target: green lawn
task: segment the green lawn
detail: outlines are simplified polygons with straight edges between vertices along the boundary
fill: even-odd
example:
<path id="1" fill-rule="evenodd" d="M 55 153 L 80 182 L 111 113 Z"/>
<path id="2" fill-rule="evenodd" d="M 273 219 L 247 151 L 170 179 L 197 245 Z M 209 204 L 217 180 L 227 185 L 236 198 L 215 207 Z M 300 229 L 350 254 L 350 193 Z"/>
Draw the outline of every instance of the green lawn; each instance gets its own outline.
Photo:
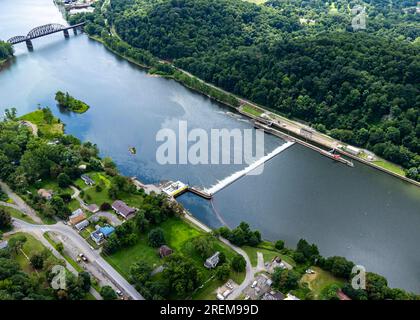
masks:
<path id="1" fill-rule="evenodd" d="M 384 160 L 380 160 L 378 161 L 373 161 L 373 163 L 383 168 L 400 175 L 405 176 L 405 172 L 404 171 L 401 167 L 397 165 Z"/>
<path id="2" fill-rule="evenodd" d="M 126 278 L 128 279 L 129 275 L 129 271 L 132 264 L 140 260 L 145 261 L 156 267 L 161 264 L 161 260 L 158 255 L 157 249 L 150 247 L 147 243 L 146 235 L 142 235 L 139 240 L 137 244 L 131 247 L 120 250 L 116 253 L 109 256 L 104 256 L 105 259 L 120 273 Z"/>
<path id="3" fill-rule="evenodd" d="M 311 269 L 315 271 L 315 274 L 307 274 L 303 275 L 300 281 L 302 283 L 307 283 L 309 288 L 313 293 L 315 299 L 318 299 L 323 289 L 330 285 L 335 284 L 341 287 L 344 285 L 345 281 L 332 275 L 331 273 L 323 270 L 317 267 L 311 267 Z"/>
<path id="4" fill-rule="evenodd" d="M 36 224 L 30 217 L 17 210 L 13 208 L 2 206 L 0 206 L 0 208 L 4 209 L 7 212 L 13 217 L 24 221 L 32 224 Z"/>
<path id="5" fill-rule="evenodd" d="M 163 229 L 167 245 L 176 252 L 180 252 L 191 259 L 203 275 L 203 279 L 210 279 L 215 271 L 204 268 L 204 259 L 199 256 L 195 251 L 190 240 L 198 236 L 203 236 L 204 232 L 192 225 L 188 222 L 178 218 L 171 218 L 161 224 L 159 227 Z M 157 248 L 149 247 L 146 235 L 141 235 L 139 241 L 135 246 L 121 250 L 116 253 L 109 256 L 105 256 L 105 259 L 118 271 L 127 279 L 129 275 L 129 270 L 132 264 L 141 260 L 146 261 L 156 268 L 163 263 L 159 256 Z M 200 299 L 204 297 L 211 298 L 215 298 L 214 290 L 223 283 L 213 278 L 201 289 L 196 292 L 193 296 L 194 299 Z M 228 260 L 232 259 L 237 254 L 220 241 L 215 240 L 213 245 L 214 251 L 218 251 L 223 252 Z M 238 273 L 232 272 L 231 277 L 236 283 L 241 283 L 245 277 L 245 273 Z M 157 275 L 154 279 L 158 279 Z"/>
<path id="6" fill-rule="evenodd" d="M 22 248 L 23 253 L 19 252 L 16 256 L 15 259 L 19 264 L 24 271 L 28 273 L 36 272 L 31 266 L 30 261 L 26 258 L 28 257 L 30 258 L 33 254 L 38 253 L 42 253 L 46 248 L 42 243 L 29 234 L 23 233 L 17 233 L 10 237 L 11 238 L 15 237 L 18 235 L 24 235 L 27 240 L 24 244 Z M 51 252 L 48 257 L 58 262 L 58 260 Z"/>
<path id="7" fill-rule="evenodd" d="M 29 121 L 38 126 L 38 129 L 40 133 L 49 138 L 62 135 L 64 132 L 64 127 L 62 123 L 56 118 L 54 118 L 52 123 L 51 124 L 47 124 L 44 119 L 44 114 L 42 110 L 37 110 L 35 111 L 27 114 L 19 118 L 19 120 L 24 120 Z"/>
<path id="8" fill-rule="evenodd" d="M 242 107 L 242 111 L 246 113 L 250 114 L 257 117 L 261 116 L 261 115 L 263 112 L 257 109 L 250 105 L 246 104 L 243 106 Z"/>
<path id="9" fill-rule="evenodd" d="M 73 194 L 73 192 L 68 186 L 67 188 L 63 188 L 59 187 L 57 182 L 56 180 L 48 179 L 49 180 L 44 180 L 33 184 L 29 187 L 29 191 L 33 193 L 33 194 L 37 194 L 37 191 L 40 189 L 53 190 L 55 194 L 62 193 L 63 193 Z"/>

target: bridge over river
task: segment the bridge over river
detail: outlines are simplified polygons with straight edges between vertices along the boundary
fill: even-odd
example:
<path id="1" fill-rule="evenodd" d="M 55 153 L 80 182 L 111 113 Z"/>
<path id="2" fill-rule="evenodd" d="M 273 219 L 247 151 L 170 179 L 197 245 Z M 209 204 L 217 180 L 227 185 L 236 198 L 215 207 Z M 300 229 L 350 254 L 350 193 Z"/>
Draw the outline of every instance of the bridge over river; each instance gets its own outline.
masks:
<path id="1" fill-rule="evenodd" d="M 37 27 L 33 29 L 25 36 L 15 36 L 11 38 L 6 41 L 13 45 L 20 44 L 18 43 L 26 42 L 28 49 L 33 49 L 32 40 L 38 38 L 42 37 L 59 32 L 63 32 L 66 39 L 70 36 L 68 30 L 73 29 L 74 34 L 77 34 L 77 29 L 82 29 L 85 23 L 84 22 L 70 26 L 65 26 L 61 24 L 53 23 L 55 24 L 48 24 Z"/>

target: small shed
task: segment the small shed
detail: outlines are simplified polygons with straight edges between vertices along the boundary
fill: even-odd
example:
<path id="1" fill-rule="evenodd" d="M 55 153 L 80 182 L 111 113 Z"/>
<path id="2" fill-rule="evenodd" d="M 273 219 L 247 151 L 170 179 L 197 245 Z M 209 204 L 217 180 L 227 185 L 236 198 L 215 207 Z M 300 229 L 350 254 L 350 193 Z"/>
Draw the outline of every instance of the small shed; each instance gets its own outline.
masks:
<path id="1" fill-rule="evenodd" d="M 159 254 L 161 258 L 163 258 L 172 254 L 173 252 L 173 250 L 167 246 L 166 245 L 162 245 L 159 249 Z"/>

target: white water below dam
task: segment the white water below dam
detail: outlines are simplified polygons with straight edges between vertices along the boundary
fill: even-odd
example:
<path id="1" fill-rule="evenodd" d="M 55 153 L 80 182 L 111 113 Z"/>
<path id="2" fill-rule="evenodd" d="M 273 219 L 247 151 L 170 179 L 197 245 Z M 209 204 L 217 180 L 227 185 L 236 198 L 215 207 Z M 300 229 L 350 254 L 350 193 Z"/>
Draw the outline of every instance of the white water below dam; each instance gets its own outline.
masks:
<path id="1" fill-rule="evenodd" d="M 246 175 L 277 155 L 291 146 L 296 142 L 292 142 L 288 141 L 287 142 L 273 150 L 273 151 L 269 153 L 265 156 L 257 160 L 242 170 L 238 171 L 218 182 L 214 185 L 209 188 L 205 189 L 204 192 L 212 196 L 216 193 L 237 180 Z"/>

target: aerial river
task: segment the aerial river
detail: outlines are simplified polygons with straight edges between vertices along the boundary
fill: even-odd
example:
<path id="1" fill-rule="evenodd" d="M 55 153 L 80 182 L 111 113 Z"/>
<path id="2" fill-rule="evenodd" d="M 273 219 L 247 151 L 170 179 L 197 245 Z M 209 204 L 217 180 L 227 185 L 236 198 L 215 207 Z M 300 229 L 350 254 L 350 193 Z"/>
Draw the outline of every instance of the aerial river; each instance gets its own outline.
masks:
<path id="1" fill-rule="evenodd" d="M 35 110 L 40 106 L 48 106 L 66 125 L 66 132 L 97 144 L 103 156 L 112 157 L 124 175 L 138 177 L 142 182 L 155 183 L 164 180 L 180 180 L 189 184 L 208 188 L 247 165 L 159 165 L 156 160 L 156 150 L 161 143 L 156 141 L 156 133 L 163 128 L 178 129 L 179 120 L 187 121 L 189 129 L 200 128 L 208 132 L 212 129 L 255 129 L 246 119 L 231 113 L 229 109 L 187 89 L 174 81 L 149 76 L 146 72 L 112 54 L 101 45 L 82 34 L 75 36 L 71 33 L 69 40 L 60 33 L 33 40 L 34 52 L 28 52 L 24 43 L 15 46 L 16 58 L 0 71 L 0 112 L 9 107 L 16 107 L 20 115 Z M 341 255 L 387 278 L 391 287 L 400 287 L 420 294 L 420 188 L 414 186 L 359 163 L 353 168 L 332 161 L 298 144 L 288 148 L 266 163 L 262 174 L 245 176 L 218 192 L 210 202 L 188 193 L 178 199 L 191 213 L 210 226 L 216 227 L 224 223 L 232 227 L 245 220 L 262 232 L 264 238 L 271 240 L 283 239 L 292 248 L 301 237 L 316 243 L 324 256 Z M 66 23 L 51 0 L 0 0 L 0 39 L 6 40 L 12 36 L 25 35 L 34 27 L 50 23 Z M 63 113 L 55 104 L 54 95 L 57 90 L 67 91 L 90 105 L 90 110 L 82 115 Z M 265 134 L 265 155 L 285 143 L 281 140 Z M 133 155 L 127 150 L 131 146 L 136 146 L 137 154 Z"/>

